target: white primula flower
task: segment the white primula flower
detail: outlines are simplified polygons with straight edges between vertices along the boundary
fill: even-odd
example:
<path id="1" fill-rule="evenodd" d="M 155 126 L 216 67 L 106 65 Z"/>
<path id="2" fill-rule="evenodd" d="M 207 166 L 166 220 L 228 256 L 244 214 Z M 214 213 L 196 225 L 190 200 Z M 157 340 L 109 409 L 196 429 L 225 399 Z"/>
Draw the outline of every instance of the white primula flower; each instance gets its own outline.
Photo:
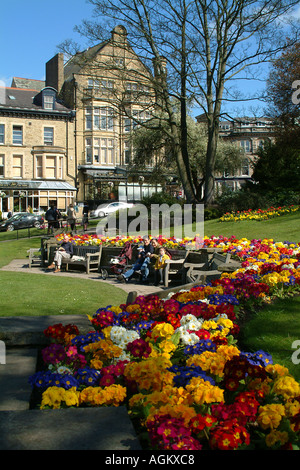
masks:
<path id="1" fill-rule="evenodd" d="M 123 327 L 115 326 L 111 328 L 110 337 L 113 342 L 113 343 L 117 345 L 123 349 L 125 349 L 128 343 L 129 343 L 140 337 L 138 333 L 139 332 L 137 332 L 133 330 L 128 330 Z"/>
<path id="2" fill-rule="evenodd" d="M 196 321 L 197 319 L 194 315 L 190 314 L 186 314 L 188 315 L 185 315 L 181 318 L 180 323 L 182 326 L 190 322 L 191 321 Z"/>
<path id="3" fill-rule="evenodd" d="M 67 374 L 71 374 L 73 373 L 68 367 L 64 366 L 59 366 L 57 369 L 57 373 L 62 375 Z"/>
<path id="4" fill-rule="evenodd" d="M 204 322 L 197 320 L 192 320 L 186 324 L 188 330 L 198 331 L 202 326 L 202 323 Z"/>

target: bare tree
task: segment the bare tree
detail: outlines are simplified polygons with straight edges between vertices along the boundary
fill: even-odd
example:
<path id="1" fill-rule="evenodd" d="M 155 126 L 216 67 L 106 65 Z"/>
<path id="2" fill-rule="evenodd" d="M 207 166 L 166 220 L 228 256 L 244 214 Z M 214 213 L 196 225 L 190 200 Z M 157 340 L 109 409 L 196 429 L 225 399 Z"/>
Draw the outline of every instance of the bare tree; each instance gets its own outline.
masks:
<path id="1" fill-rule="evenodd" d="M 93 42 L 105 39 L 108 32 L 118 23 L 124 24 L 128 31 L 128 39 L 133 48 L 152 73 L 156 99 L 157 116 L 168 121 L 168 130 L 177 167 L 188 202 L 197 201 L 196 189 L 193 182 L 187 140 L 187 113 L 189 104 L 195 104 L 201 108 L 207 120 L 207 138 L 204 203 L 208 204 L 213 201 L 219 126 L 223 101 L 236 99 L 232 91 L 232 84 L 239 79 L 254 79 L 255 69 L 261 75 L 261 65 L 272 60 L 287 47 L 294 43 L 298 35 L 297 23 L 293 23 L 289 15 L 299 3 L 295 0 L 93 0 L 88 0 L 94 7 L 94 21 L 84 21 L 77 31 Z M 181 115 L 179 127 L 176 121 L 174 101 L 178 103 Z M 253 99 L 246 92 L 244 99 Z"/>

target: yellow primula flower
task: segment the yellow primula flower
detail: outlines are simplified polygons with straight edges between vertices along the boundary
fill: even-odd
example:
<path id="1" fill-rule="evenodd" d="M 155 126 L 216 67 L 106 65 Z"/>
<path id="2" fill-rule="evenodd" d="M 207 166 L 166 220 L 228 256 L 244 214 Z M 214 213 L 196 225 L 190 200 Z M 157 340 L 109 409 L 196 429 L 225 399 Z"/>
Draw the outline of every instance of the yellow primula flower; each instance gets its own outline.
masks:
<path id="1" fill-rule="evenodd" d="M 59 409 L 62 405 L 71 406 L 79 406 L 79 393 L 74 386 L 68 390 L 63 389 L 65 388 L 59 387 L 54 386 L 50 387 L 43 392 L 41 405 L 40 408 L 43 409 L 47 407 L 50 407 L 54 409 Z"/>
<path id="2" fill-rule="evenodd" d="M 203 379 L 198 377 L 193 377 L 190 381 L 188 385 L 186 386 L 186 390 L 191 394 L 194 400 L 195 404 L 200 405 L 212 403 L 223 402 L 224 400 L 224 391 L 218 387 L 210 384 L 211 383 Z"/>
<path id="3" fill-rule="evenodd" d="M 285 416 L 285 410 L 283 404 L 268 404 L 259 408 L 259 413 L 257 418 L 257 422 L 263 430 L 270 428 L 271 429 L 276 429 L 279 425 L 283 416 Z"/>
<path id="4" fill-rule="evenodd" d="M 279 377 L 274 383 L 274 392 L 279 395 L 283 396 L 284 399 L 288 399 L 296 397 L 300 395 L 300 386 L 298 382 L 291 376 L 282 376 L 284 377 Z"/>
<path id="5" fill-rule="evenodd" d="M 152 330 L 152 332 L 151 334 L 152 338 L 158 337 L 163 338 L 170 338 L 174 333 L 174 329 L 172 325 L 168 323 L 159 323 L 161 324 L 157 324 Z"/>
<path id="6" fill-rule="evenodd" d="M 266 437 L 265 439 L 266 443 L 267 446 L 270 447 L 274 446 L 278 442 L 281 446 L 285 444 L 289 441 L 289 437 L 287 432 L 283 431 L 283 432 L 276 430 L 272 430 Z"/>

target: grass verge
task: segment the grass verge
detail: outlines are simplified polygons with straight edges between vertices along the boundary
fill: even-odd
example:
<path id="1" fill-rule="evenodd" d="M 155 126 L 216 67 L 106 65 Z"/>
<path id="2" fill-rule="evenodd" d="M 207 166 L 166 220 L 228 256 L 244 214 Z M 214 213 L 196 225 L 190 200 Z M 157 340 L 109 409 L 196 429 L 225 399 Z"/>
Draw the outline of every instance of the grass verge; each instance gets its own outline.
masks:
<path id="1" fill-rule="evenodd" d="M 0 316 L 30 316 L 53 315 L 76 315 L 87 314 L 92 315 L 98 308 L 106 306 L 110 304 L 117 305 L 126 301 L 127 295 L 123 290 L 103 282 L 79 278 L 47 276 L 27 273 L 9 272 L 1 271 L 1 286 L 0 297 L 1 311 Z"/>
<path id="2" fill-rule="evenodd" d="M 300 357 L 296 350 L 299 346 L 294 350 L 293 343 L 300 340 L 300 296 L 290 297 L 292 298 L 277 299 L 271 304 L 259 310 L 254 314 L 250 314 L 242 328 L 240 341 L 242 350 L 252 352 L 261 349 L 271 354 L 274 362 L 287 367 L 296 380 L 300 382 L 300 364 L 296 364 L 292 354 Z"/>

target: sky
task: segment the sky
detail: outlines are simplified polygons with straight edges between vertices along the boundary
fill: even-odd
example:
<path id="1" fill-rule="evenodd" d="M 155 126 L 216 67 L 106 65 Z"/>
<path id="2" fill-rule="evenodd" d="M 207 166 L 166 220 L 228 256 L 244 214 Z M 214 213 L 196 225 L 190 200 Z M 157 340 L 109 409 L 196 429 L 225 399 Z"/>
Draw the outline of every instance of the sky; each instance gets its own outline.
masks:
<path id="1" fill-rule="evenodd" d="M 92 19 L 93 6 L 85 0 L 53 0 L 49 2 L 45 0 L 16 0 L 12 2 L 1 0 L 0 13 L 0 40 L 2 44 L 0 66 L 0 86 L 10 86 L 13 77 L 29 78 L 40 80 L 45 80 L 45 63 L 59 52 L 57 46 L 66 39 L 73 39 L 81 44 L 83 40 L 74 30 L 74 26 L 81 24 L 82 19 Z M 251 108 L 265 105 L 257 102 L 248 104 L 242 103 L 231 106 L 236 115 L 239 109 L 241 114 L 246 115 Z M 195 110 L 194 115 L 201 114 L 202 110 Z M 300 5 L 296 15 L 300 18 Z M 87 46 L 83 43 L 83 49 Z"/>
<path id="2" fill-rule="evenodd" d="M 0 41 L 2 45 L 1 49 L 0 72 L 0 81 L 9 87 L 13 76 L 41 80 L 45 79 L 45 63 L 58 53 L 57 45 L 66 39 L 73 38 L 79 42 L 79 35 L 74 33 L 74 26 L 79 25 L 83 19 L 91 17 L 93 7 L 84 0 L 53 0 L 49 1 L 43 0 L 16 0 L 12 2 L 1 0 L 0 13 Z"/>

